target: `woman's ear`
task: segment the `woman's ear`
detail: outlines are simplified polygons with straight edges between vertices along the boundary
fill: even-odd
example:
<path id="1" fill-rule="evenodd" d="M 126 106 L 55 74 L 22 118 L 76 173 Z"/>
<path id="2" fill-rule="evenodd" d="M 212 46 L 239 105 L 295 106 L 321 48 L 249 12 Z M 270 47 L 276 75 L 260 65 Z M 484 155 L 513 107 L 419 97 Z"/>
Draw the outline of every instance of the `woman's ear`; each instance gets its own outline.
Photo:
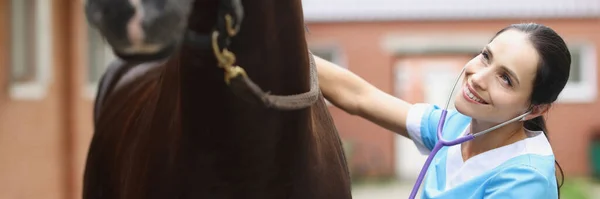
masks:
<path id="1" fill-rule="evenodd" d="M 550 104 L 542 104 L 540 105 L 535 105 L 531 107 L 530 111 L 531 111 L 527 116 L 523 118 L 523 121 L 529 120 L 540 116 L 546 113 L 548 113 L 547 112 L 551 106 Z"/>

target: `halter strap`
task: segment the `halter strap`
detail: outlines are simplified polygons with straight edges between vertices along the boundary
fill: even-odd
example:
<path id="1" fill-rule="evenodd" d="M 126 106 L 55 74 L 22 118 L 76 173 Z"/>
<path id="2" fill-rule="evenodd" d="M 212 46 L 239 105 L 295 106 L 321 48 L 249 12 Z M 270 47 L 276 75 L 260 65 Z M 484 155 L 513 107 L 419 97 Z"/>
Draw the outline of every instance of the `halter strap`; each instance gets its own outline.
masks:
<path id="1" fill-rule="evenodd" d="M 190 30 L 186 31 L 183 44 L 203 49 L 211 49 L 217 59 L 219 67 L 224 69 L 225 73 L 225 81 L 235 95 L 249 102 L 261 104 L 266 107 L 281 110 L 296 110 L 310 107 L 318 100 L 320 93 L 315 61 L 312 53 L 308 51 L 310 62 L 310 87 L 309 91 L 303 93 L 290 95 L 274 95 L 264 91 L 247 75 L 244 69 L 239 66 L 235 65 L 236 59 L 235 53 L 228 50 L 232 37 L 236 36 L 240 29 L 241 23 L 244 17 L 243 7 L 240 0 L 221 0 L 219 4 L 219 9 L 217 23 L 211 34 L 199 34 Z M 161 59 L 169 56 L 176 46 L 171 46 L 156 54 L 150 55 L 139 55 L 127 56 L 121 55 L 127 62 L 126 66 L 116 66 L 110 67 L 103 76 L 99 86 L 97 101 L 95 104 L 95 119 L 98 118 L 104 100 L 111 91 L 118 79 L 127 71 L 129 67 L 143 62 Z"/>
<path id="2" fill-rule="evenodd" d="M 310 62 L 310 87 L 309 91 L 303 93 L 291 95 L 273 95 L 268 92 L 263 91 L 260 87 L 249 78 L 244 69 L 239 66 L 235 65 L 236 59 L 235 53 L 228 50 L 232 37 L 236 36 L 239 31 L 241 23 L 244 17 L 243 8 L 240 0 L 220 0 L 217 23 L 211 35 L 199 34 L 190 30 L 185 35 L 184 44 L 201 48 L 211 48 L 217 60 L 219 67 L 224 69 L 225 73 L 225 82 L 232 90 L 235 95 L 251 102 L 260 103 L 269 108 L 273 108 L 281 110 L 296 110 L 310 107 L 317 101 L 320 94 L 316 65 L 312 53 L 308 51 Z"/>

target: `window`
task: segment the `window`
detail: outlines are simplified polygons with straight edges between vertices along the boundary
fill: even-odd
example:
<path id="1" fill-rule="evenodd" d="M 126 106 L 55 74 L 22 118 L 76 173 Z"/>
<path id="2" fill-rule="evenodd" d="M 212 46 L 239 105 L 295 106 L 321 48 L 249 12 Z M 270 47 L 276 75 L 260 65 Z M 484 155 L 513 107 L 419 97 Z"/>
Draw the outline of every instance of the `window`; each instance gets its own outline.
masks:
<path id="1" fill-rule="evenodd" d="M 313 47 L 310 47 L 310 51 L 315 55 L 321 58 L 336 64 L 345 68 L 347 68 L 347 66 L 344 59 L 343 58 L 341 50 L 339 47 L 327 46 L 317 46 Z"/>
<path id="2" fill-rule="evenodd" d="M 36 12 L 28 12 L 25 10 L 34 10 L 36 3 L 35 1 L 27 0 L 11 3 L 13 11 L 11 21 L 12 29 L 11 40 L 12 44 L 11 80 L 13 82 L 30 82 L 35 80 L 36 68 L 35 58 L 36 54 L 35 50 L 37 40 L 35 36 L 36 28 Z M 32 57 L 29 59 L 26 57 Z"/>
<path id="3" fill-rule="evenodd" d="M 50 72 L 52 65 L 51 57 L 53 52 L 51 45 L 52 34 L 51 23 L 51 6 L 48 0 L 10 0 L 10 42 L 10 74 L 9 78 L 10 84 L 9 94 L 12 99 L 41 99 L 46 95 L 50 76 Z"/>
<path id="4" fill-rule="evenodd" d="M 96 93 L 98 84 L 109 63 L 116 58 L 109 44 L 105 42 L 105 41 L 99 31 L 87 25 L 87 52 L 88 56 L 87 65 L 87 78 L 86 82 L 87 84 L 85 93 L 87 97 L 92 99 L 95 98 Z"/>
<path id="5" fill-rule="evenodd" d="M 582 80 L 582 76 L 581 72 L 582 72 L 581 60 L 581 56 L 582 54 L 581 49 L 577 48 L 572 48 L 568 50 L 571 52 L 572 61 L 571 59 L 570 74 L 568 81 L 568 83 L 574 83 L 581 82 Z"/>
<path id="6" fill-rule="evenodd" d="M 327 46 L 323 45 L 324 46 L 317 46 L 309 47 L 310 50 L 314 55 L 331 62 L 336 64 L 337 65 L 347 69 L 348 68 L 340 48 L 338 47 L 331 46 Z M 328 100 L 324 100 L 327 106 L 331 106 L 332 105 Z"/>
<path id="7" fill-rule="evenodd" d="M 580 45 L 571 46 L 569 50 L 571 51 L 572 61 L 569 79 L 564 89 L 557 99 L 557 103 L 587 103 L 596 101 L 597 89 L 597 63 L 596 50 L 592 44 L 586 44 Z"/>

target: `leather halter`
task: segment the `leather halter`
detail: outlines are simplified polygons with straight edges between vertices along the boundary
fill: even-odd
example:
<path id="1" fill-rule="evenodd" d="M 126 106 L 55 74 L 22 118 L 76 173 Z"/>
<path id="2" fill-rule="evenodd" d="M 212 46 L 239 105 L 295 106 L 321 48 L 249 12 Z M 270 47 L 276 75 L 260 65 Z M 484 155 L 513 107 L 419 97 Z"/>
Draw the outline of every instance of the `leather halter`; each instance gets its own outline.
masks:
<path id="1" fill-rule="evenodd" d="M 259 102 L 269 108 L 273 108 L 281 110 L 296 110 L 310 107 L 318 100 L 320 93 L 315 62 L 312 54 L 309 50 L 310 68 L 310 88 L 308 92 L 291 95 L 274 95 L 264 91 L 248 77 L 244 69 L 239 66 L 235 65 L 236 59 L 235 54 L 227 49 L 231 41 L 232 37 L 236 36 L 240 29 L 240 25 L 244 17 L 243 8 L 240 0 L 221 0 L 219 6 L 218 19 L 211 35 L 202 35 L 189 30 L 185 33 L 184 44 L 196 47 L 211 47 L 220 68 L 224 69 L 225 75 L 225 82 L 237 96 L 252 102 Z"/>

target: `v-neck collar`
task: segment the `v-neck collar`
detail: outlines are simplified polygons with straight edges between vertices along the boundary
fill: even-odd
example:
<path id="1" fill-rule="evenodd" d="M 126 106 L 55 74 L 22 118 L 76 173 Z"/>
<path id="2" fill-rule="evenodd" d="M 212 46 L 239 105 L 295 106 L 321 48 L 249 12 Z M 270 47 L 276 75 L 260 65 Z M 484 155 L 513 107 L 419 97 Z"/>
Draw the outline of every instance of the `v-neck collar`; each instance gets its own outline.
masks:
<path id="1" fill-rule="evenodd" d="M 533 153 L 531 154 L 552 155 L 552 150 L 543 132 L 539 131 L 530 131 L 525 129 L 528 135 L 534 134 L 533 135 L 519 141 L 475 155 L 464 162 L 461 148 L 462 144 L 450 146 L 447 152 L 446 169 L 446 189 L 449 189 L 493 169 L 510 159 L 519 155 Z M 459 137 L 466 135 L 470 130 L 470 125 L 467 125 Z M 527 145 L 533 145 L 530 147 Z"/>

